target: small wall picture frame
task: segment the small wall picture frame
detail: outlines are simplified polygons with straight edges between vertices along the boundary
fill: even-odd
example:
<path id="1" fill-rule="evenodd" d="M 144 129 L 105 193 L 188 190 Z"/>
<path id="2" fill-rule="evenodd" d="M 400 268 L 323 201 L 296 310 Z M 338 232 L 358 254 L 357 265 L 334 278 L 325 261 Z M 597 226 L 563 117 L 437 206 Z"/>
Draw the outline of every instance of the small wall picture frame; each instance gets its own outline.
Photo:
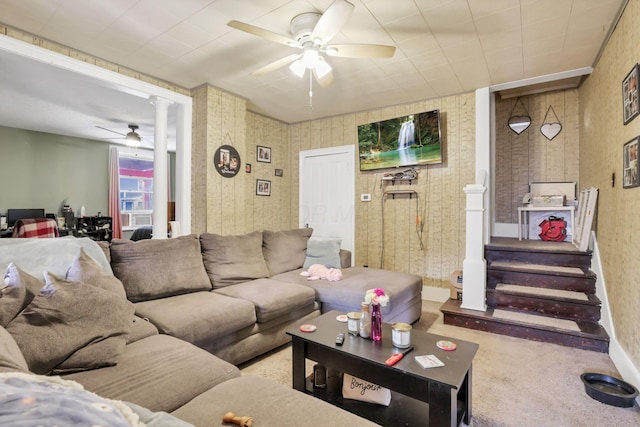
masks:
<path id="1" fill-rule="evenodd" d="M 262 146 L 258 145 L 257 147 L 256 156 L 256 160 L 259 162 L 271 163 L 271 148 L 269 147 Z"/>
<path id="2" fill-rule="evenodd" d="M 622 95 L 623 117 L 623 124 L 626 125 L 636 117 L 640 113 L 640 109 L 638 89 L 640 69 L 640 66 L 636 63 L 622 82 Z"/>
<path id="3" fill-rule="evenodd" d="M 638 161 L 638 148 L 640 137 L 637 137 L 624 144 L 623 149 L 623 188 L 629 188 L 638 187 L 640 184 L 640 164 Z"/>
<path id="4" fill-rule="evenodd" d="M 256 195 L 261 196 L 270 196 L 271 194 L 271 181 L 267 180 L 257 179 L 256 182 Z"/>
<path id="5" fill-rule="evenodd" d="M 277 167 L 275 170 L 275 176 L 278 177 L 283 177 L 283 169 L 279 169 Z"/>
<path id="6" fill-rule="evenodd" d="M 252 165 L 250 163 L 246 163 L 245 166 L 245 172 L 247 173 L 251 173 L 252 169 Z"/>

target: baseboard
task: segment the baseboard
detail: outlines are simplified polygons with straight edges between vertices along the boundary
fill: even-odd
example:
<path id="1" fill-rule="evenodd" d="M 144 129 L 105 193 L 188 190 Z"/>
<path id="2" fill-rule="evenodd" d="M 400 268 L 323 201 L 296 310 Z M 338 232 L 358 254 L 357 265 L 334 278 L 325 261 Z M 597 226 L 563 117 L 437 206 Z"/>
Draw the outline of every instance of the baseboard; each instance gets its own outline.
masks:
<path id="1" fill-rule="evenodd" d="M 450 298 L 450 289 L 426 286 L 423 286 L 422 293 L 422 300 L 429 300 L 433 301 L 444 302 Z"/>
<path id="2" fill-rule="evenodd" d="M 616 339 L 611 339 L 609 346 L 609 356 L 620 374 L 623 380 L 633 385 L 640 390 L 640 371 L 636 368 L 626 352 L 620 345 Z M 635 401 L 640 405 L 640 396 L 638 396 Z"/>
<path id="3" fill-rule="evenodd" d="M 600 322 L 609 335 L 610 339 L 609 348 L 609 356 L 624 381 L 634 385 L 636 388 L 640 389 L 640 372 L 636 367 L 626 352 L 619 343 L 616 336 L 615 329 L 612 319 L 606 287 L 606 283 L 602 269 L 600 254 L 595 232 L 592 232 L 590 244 L 592 251 L 592 262 L 591 269 L 596 276 L 596 295 L 601 301 L 601 320 Z M 640 406 L 640 395 L 636 400 Z"/>

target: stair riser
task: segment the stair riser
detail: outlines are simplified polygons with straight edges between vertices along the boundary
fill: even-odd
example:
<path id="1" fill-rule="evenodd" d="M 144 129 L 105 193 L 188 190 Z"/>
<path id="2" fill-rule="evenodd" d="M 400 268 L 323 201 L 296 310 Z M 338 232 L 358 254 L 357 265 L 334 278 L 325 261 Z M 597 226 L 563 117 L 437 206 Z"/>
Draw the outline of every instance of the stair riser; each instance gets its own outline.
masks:
<path id="1" fill-rule="evenodd" d="M 595 322 L 600 320 L 601 314 L 599 305 L 583 304 L 524 296 L 504 294 L 497 291 L 487 290 L 487 304 L 491 307 L 509 308 L 531 313 L 535 313 L 551 317 L 559 318 L 576 321 L 581 320 Z"/>
<path id="2" fill-rule="evenodd" d="M 587 270 L 590 268 L 591 262 L 590 254 L 562 253 L 531 252 L 527 251 L 511 251 L 505 250 L 487 249 L 485 252 L 485 257 L 488 263 L 503 261 L 513 261 L 554 266 L 575 267 Z"/>
<path id="3" fill-rule="evenodd" d="M 524 326 L 503 323 L 490 320 L 471 318 L 457 314 L 444 313 L 444 323 L 446 324 L 510 336 L 536 341 L 551 343 L 559 345 L 604 353 L 608 353 L 608 341 L 605 341 L 570 335 L 546 330 L 541 330 Z"/>
<path id="4" fill-rule="evenodd" d="M 575 291 L 590 294 L 595 293 L 595 278 L 591 277 L 581 278 L 566 276 L 543 274 L 535 274 L 513 271 L 493 270 L 489 269 L 487 272 L 487 287 L 490 289 L 495 289 L 496 285 L 502 283 L 561 290 Z"/>

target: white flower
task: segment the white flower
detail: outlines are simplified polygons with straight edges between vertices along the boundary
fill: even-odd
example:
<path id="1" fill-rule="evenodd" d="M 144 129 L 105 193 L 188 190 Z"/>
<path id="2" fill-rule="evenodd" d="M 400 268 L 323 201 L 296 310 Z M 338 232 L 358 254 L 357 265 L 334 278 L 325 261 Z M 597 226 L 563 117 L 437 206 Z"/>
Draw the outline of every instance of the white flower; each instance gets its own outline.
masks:
<path id="1" fill-rule="evenodd" d="M 371 289 L 366 291 L 365 298 L 365 302 L 368 304 L 381 305 L 379 306 L 385 307 L 389 301 L 389 297 L 388 297 L 383 289 L 379 288 Z"/>

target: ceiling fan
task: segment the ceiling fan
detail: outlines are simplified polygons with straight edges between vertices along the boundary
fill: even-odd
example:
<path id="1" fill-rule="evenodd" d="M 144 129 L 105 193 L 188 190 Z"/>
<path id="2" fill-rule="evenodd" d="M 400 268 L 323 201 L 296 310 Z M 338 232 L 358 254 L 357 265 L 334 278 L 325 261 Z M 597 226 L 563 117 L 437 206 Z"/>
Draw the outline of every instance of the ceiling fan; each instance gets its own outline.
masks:
<path id="1" fill-rule="evenodd" d="M 96 127 L 116 134 L 121 135 L 122 138 L 106 138 L 109 139 L 124 139 L 127 146 L 134 147 L 140 147 L 142 138 L 136 131 L 140 126 L 133 124 L 129 124 L 128 127 L 131 130 L 125 134 L 100 126 L 96 126 Z"/>
<path id="2" fill-rule="evenodd" d="M 354 10 L 354 5 L 345 0 L 335 0 L 324 13 L 310 12 L 300 14 L 294 17 L 290 23 L 291 36 L 286 36 L 249 24 L 233 20 L 228 22 L 228 26 L 265 39 L 302 50 L 302 52 L 287 56 L 269 64 L 251 73 L 252 75 L 257 76 L 273 71 L 287 65 L 297 76 L 302 77 L 307 69 L 314 75 L 321 87 L 329 87 L 333 82 L 332 68 L 322 55 L 350 58 L 385 58 L 392 57 L 395 52 L 395 46 L 368 44 L 329 44 L 330 40 L 336 35 L 347 22 Z"/>

